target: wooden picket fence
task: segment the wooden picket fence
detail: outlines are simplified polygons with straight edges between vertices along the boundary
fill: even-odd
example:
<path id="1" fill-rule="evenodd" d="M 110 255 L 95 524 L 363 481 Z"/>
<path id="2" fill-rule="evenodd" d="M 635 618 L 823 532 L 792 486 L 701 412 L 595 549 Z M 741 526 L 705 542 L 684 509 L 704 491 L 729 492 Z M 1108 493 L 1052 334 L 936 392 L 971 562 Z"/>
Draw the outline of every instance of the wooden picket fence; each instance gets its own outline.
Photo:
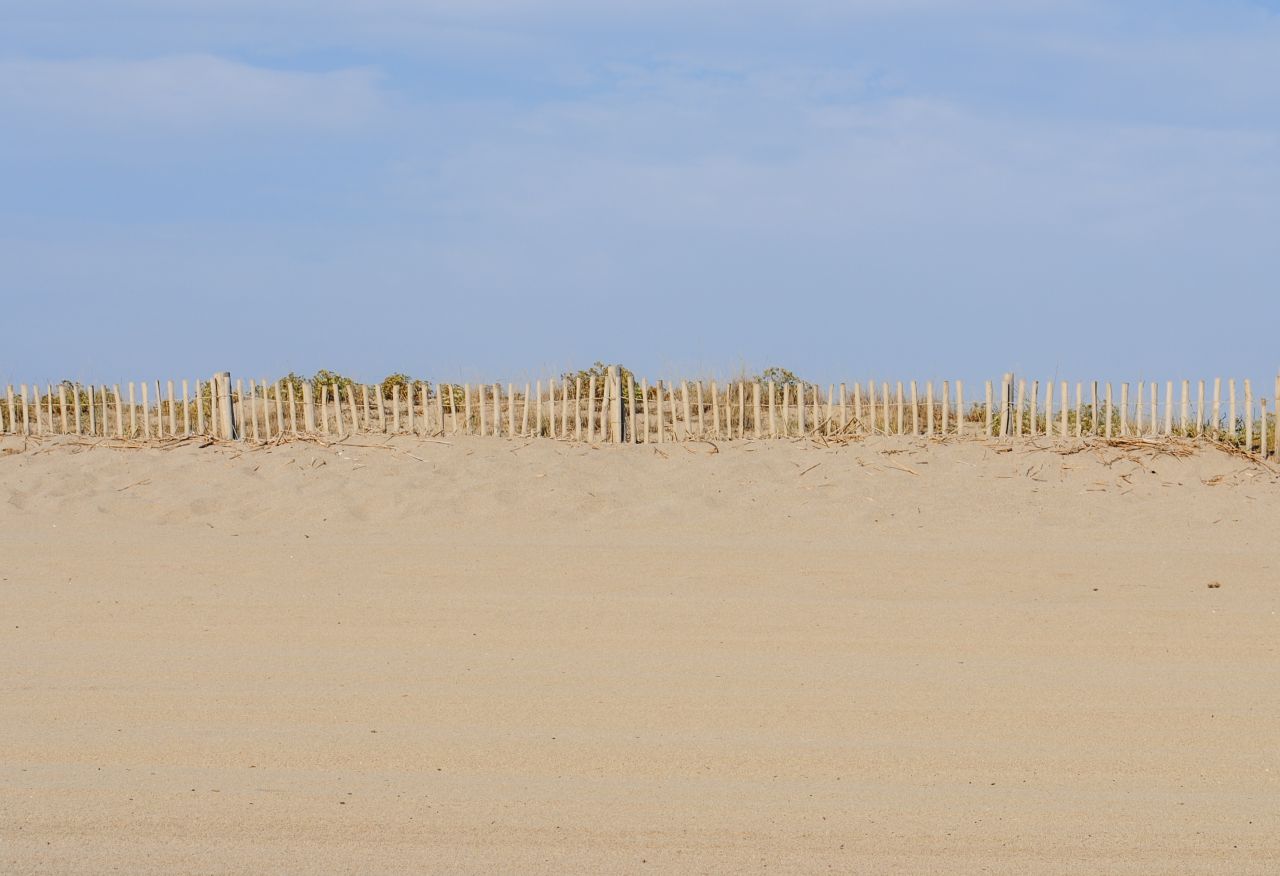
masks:
<path id="1" fill-rule="evenodd" d="M 64 434 L 135 440 L 171 439 L 197 436 L 264 443 L 308 435 L 336 438 L 365 433 L 434 436 L 458 434 L 618 443 L 657 443 L 692 440 L 813 438 L 834 439 L 884 435 L 932 437 L 1035 438 L 1067 442 L 1087 439 L 1184 438 L 1220 442 L 1263 458 L 1280 457 L 1276 439 L 1276 400 L 1280 398 L 1280 376 L 1270 399 L 1255 395 L 1250 380 L 1223 379 L 1125 383 L 1024 380 L 1008 375 L 985 384 L 980 398 L 967 401 L 962 381 L 814 384 L 765 381 L 636 381 L 615 367 L 596 378 L 539 381 L 532 385 L 402 383 L 393 385 L 235 379 L 225 372 L 210 379 L 99 385 L 8 385 L 0 402 L 0 433 L 38 436 Z"/>

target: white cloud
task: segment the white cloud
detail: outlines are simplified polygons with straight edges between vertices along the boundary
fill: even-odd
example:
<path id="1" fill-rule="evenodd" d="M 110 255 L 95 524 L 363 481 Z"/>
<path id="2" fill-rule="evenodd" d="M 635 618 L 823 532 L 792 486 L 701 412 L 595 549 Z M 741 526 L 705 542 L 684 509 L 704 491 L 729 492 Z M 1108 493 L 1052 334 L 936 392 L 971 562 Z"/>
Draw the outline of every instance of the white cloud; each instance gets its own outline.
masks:
<path id="1" fill-rule="evenodd" d="M 0 111 L 39 119 L 127 129 L 139 125 L 154 128 L 197 131 L 241 127 L 343 129 L 363 124 L 383 106 L 375 72 L 357 68 L 319 73 L 267 69 L 204 54 L 140 60 L 87 59 L 59 61 L 21 59 L 0 61 Z"/>

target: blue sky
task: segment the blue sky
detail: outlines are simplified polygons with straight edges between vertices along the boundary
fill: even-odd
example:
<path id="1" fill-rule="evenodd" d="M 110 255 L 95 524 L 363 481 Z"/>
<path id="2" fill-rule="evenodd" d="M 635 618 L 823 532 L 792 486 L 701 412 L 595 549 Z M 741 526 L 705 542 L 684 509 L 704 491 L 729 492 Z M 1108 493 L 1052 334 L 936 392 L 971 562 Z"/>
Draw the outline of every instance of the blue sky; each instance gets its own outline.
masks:
<path id="1" fill-rule="evenodd" d="M 4 303 L 0 381 L 192 377 L 225 368 L 249 377 L 330 368 L 371 380 L 396 370 L 431 379 L 526 380 L 606 358 L 650 376 L 729 375 L 778 363 L 817 380 L 986 378 L 1007 370 L 1072 380 L 1274 375 L 1280 360 L 1280 3 L 1239 0 L 1135 2 L 1056 0 L 793 0 L 789 3 L 543 0 L 121 0 L 9 2 L 0 3 L 0 275 Z"/>

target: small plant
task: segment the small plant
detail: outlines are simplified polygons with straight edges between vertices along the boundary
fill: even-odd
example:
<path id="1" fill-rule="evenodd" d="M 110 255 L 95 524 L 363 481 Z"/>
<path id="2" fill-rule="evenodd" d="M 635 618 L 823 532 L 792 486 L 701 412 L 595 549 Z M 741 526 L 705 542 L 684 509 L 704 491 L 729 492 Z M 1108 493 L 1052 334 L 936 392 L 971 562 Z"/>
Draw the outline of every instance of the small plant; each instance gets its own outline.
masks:
<path id="1" fill-rule="evenodd" d="M 390 397 L 394 388 L 398 387 L 407 394 L 411 392 L 416 393 L 421 391 L 417 388 L 421 385 L 426 385 L 428 394 L 430 394 L 430 382 L 417 380 L 404 373 L 395 373 L 386 377 L 381 381 L 380 386 L 384 397 Z"/>
<path id="2" fill-rule="evenodd" d="M 314 389 L 318 391 L 321 387 L 335 384 L 340 388 L 345 388 L 355 383 L 352 379 L 335 372 L 330 371 L 326 369 L 320 369 L 313 377 L 311 381 Z"/>
<path id="3" fill-rule="evenodd" d="M 608 375 L 608 371 L 611 366 L 598 360 L 589 368 L 576 371 L 569 371 L 561 375 L 561 379 L 566 385 L 576 386 L 577 381 L 581 380 L 585 392 L 592 377 L 597 378 L 597 394 L 603 395 L 604 382 Z M 621 386 L 622 399 L 630 399 L 630 387 L 634 387 L 638 398 L 640 390 L 638 382 L 630 370 L 618 364 Z"/>
<path id="4" fill-rule="evenodd" d="M 748 382 L 757 381 L 762 385 L 762 389 L 767 399 L 768 384 L 772 380 L 774 384 L 775 402 L 781 401 L 788 388 L 794 388 L 798 392 L 793 396 L 799 399 L 798 393 L 803 393 L 807 383 L 790 370 L 777 366 L 772 366 L 763 370 L 755 378 L 745 378 Z"/>
<path id="5" fill-rule="evenodd" d="M 762 383 L 772 381 L 778 386 L 793 386 L 804 385 L 805 381 L 801 380 L 793 371 L 777 366 L 772 366 L 765 369 L 754 379 Z"/>

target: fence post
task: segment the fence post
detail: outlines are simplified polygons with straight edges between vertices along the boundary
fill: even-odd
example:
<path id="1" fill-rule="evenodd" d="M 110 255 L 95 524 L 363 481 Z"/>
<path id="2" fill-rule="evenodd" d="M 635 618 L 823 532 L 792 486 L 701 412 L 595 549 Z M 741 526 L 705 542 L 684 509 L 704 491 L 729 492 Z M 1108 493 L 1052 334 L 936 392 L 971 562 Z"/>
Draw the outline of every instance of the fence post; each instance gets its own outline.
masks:
<path id="1" fill-rule="evenodd" d="M 1000 403 L 1001 407 L 1000 414 L 999 437 L 1003 438 L 1012 434 L 1012 428 L 1014 377 L 1013 373 L 1005 373 L 1002 378 Z"/>
<path id="2" fill-rule="evenodd" d="M 612 443 L 623 443 L 624 439 L 623 428 L 623 397 L 619 366 L 613 365 L 608 367 L 609 397 L 609 426 Z"/>
<path id="3" fill-rule="evenodd" d="M 219 437 L 225 440 L 235 440 L 239 435 L 238 424 L 235 422 L 231 391 L 231 377 L 230 372 L 219 372 L 214 375 L 214 386 L 218 411 Z"/>
<path id="4" fill-rule="evenodd" d="M 302 399 L 302 406 L 304 429 L 306 435 L 316 434 L 316 417 L 314 391 L 311 381 L 304 379 L 300 384 Z"/>

